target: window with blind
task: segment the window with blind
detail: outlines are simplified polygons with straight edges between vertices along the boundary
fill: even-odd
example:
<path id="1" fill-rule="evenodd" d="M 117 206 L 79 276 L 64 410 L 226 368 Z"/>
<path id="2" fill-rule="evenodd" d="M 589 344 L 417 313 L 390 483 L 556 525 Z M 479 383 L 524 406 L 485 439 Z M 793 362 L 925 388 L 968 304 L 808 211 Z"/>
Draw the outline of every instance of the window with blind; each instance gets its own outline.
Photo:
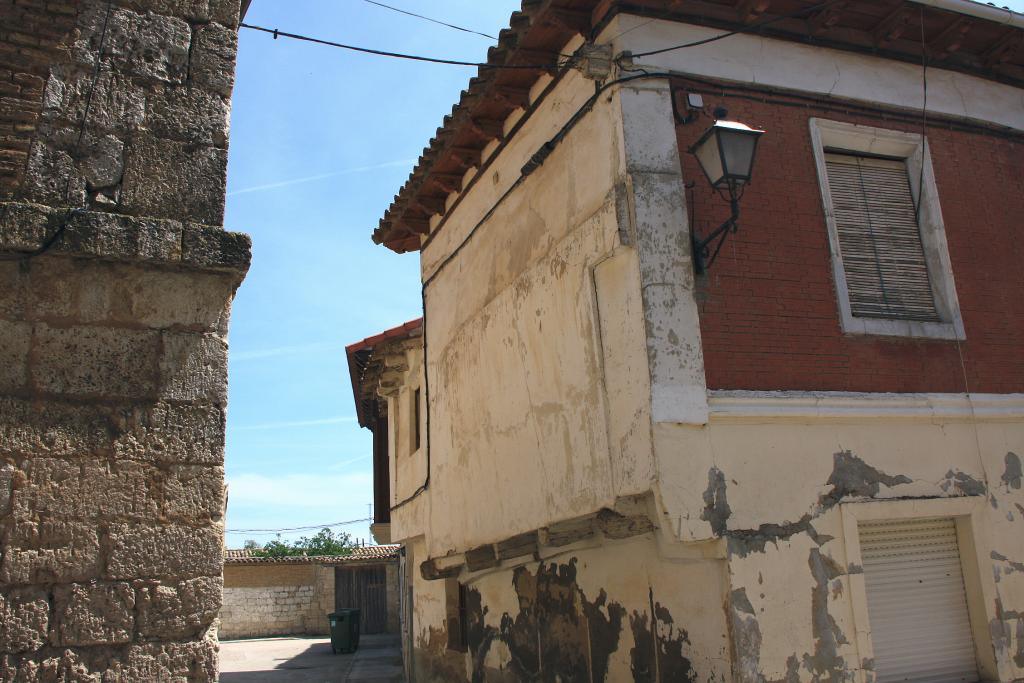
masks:
<path id="1" fill-rule="evenodd" d="M 905 161 L 875 158 L 850 154 L 827 153 L 825 159 L 831 202 L 838 235 L 840 254 L 846 277 L 850 307 L 854 316 L 940 322 L 936 306 Z"/>
<path id="2" fill-rule="evenodd" d="M 812 117 L 808 122 L 825 213 L 841 330 L 848 334 L 870 334 L 947 339 L 966 339 L 955 286 L 936 181 L 927 139 L 915 132 L 897 131 Z"/>

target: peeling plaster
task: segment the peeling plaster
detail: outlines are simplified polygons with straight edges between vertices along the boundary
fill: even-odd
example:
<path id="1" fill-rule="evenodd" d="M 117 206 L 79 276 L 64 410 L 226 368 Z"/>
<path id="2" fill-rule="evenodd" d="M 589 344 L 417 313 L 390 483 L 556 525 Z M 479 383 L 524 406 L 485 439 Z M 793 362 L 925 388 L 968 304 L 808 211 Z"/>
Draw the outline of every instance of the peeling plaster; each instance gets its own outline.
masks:
<path id="1" fill-rule="evenodd" d="M 844 497 L 874 498 L 879 493 L 882 483 L 888 487 L 912 483 L 911 479 L 903 475 L 891 476 L 869 465 L 849 451 L 841 451 L 834 454 L 834 466 L 832 474 L 826 483 L 833 487 L 831 491 L 820 498 L 819 503 L 823 509 L 828 509 L 839 503 Z"/>
<path id="2" fill-rule="evenodd" d="M 712 467 L 708 474 L 708 489 L 703 493 L 704 509 L 701 519 L 710 523 L 713 533 L 717 536 L 723 536 L 727 531 L 727 521 L 731 514 L 731 510 L 728 504 L 726 494 L 726 483 L 724 473 L 716 467 Z"/>
<path id="3" fill-rule="evenodd" d="M 939 485 L 944 492 L 949 492 L 951 488 L 956 491 L 959 495 L 968 496 L 975 496 L 984 495 L 987 491 L 986 485 L 967 474 L 961 471 L 957 471 L 949 470 L 946 474 L 944 479 Z"/>
<path id="4" fill-rule="evenodd" d="M 497 626 L 487 625 L 488 608 L 475 588 L 466 589 L 466 623 L 470 682 L 521 680 L 565 683 L 574 682 L 600 683 L 608 679 L 610 656 L 618 650 L 628 611 L 620 604 L 610 600 L 603 588 L 593 602 L 589 600 L 577 583 L 577 560 L 573 557 L 567 564 L 541 563 L 533 574 L 526 566 L 513 571 L 512 583 L 518 599 L 517 614 L 503 613 Z M 634 644 L 629 653 L 634 683 L 694 681 L 696 674 L 686 652 L 690 645 L 688 631 L 677 626 L 669 610 L 654 599 L 653 589 L 648 588 L 650 610 L 635 610 L 628 616 Z M 448 650 L 445 630 L 432 628 L 418 638 L 417 669 L 426 672 L 429 680 L 468 680 L 464 671 L 466 655 Z M 496 669 L 487 657 L 499 643 L 509 653 L 507 664 Z"/>
<path id="5" fill-rule="evenodd" d="M 815 585 L 812 589 L 812 626 L 815 638 L 815 647 L 813 655 L 805 654 L 803 658 L 803 666 L 813 674 L 812 681 L 844 681 L 853 679 L 853 673 L 847 668 L 845 660 L 839 653 L 839 646 L 850 644 L 834 619 L 828 611 L 829 582 L 843 574 L 841 567 L 817 548 L 812 548 L 810 552 L 809 563 Z"/>

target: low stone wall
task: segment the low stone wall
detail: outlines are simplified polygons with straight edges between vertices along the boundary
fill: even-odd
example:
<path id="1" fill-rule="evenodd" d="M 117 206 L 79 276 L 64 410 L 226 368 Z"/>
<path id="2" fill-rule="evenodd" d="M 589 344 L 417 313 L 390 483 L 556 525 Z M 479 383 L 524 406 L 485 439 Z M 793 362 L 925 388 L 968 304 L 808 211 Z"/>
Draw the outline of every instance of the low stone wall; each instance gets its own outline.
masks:
<path id="1" fill-rule="evenodd" d="M 314 565 L 229 565 L 225 565 L 225 582 L 219 632 L 220 638 L 227 639 L 306 634 L 325 634 L 329 632 L 327 615 L 334 610 L 334 566 Z"/>

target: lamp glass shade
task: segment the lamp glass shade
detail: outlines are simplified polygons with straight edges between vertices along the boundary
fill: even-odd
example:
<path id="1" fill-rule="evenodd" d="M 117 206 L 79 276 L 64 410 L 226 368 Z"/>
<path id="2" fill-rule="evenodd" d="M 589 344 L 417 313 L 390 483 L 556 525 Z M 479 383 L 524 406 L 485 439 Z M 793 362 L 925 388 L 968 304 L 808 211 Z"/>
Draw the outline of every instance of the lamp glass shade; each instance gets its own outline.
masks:
<path id="1" fill-rule="evenodd" d="M 717 187 L 742 184 L 750 180 L 758 140 L 764 131 L 754 129 L 742 123 L 730 121 L 717 121 L 690 150 L 697 158 L 711 185 Z"/>

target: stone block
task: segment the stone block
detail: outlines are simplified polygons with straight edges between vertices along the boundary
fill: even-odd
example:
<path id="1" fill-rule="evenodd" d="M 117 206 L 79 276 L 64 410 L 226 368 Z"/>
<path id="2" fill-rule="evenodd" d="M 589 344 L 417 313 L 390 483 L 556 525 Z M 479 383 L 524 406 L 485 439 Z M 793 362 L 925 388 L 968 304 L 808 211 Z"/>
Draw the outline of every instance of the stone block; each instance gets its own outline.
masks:
<path id="1" fill-rule="evenodd" d="M 89 130 L 115 132 L 122 136 L 142 125 L 146 112 L 146 91 L 124 75 L 105 70 L 100 73 L 92 90 L 93 77 L 92 70 L 54 67 L 47 80 L 43 101 L 43 117 L 49 120 L 80 123 L 85 113 L 87 102 L 89 107 Z M 93 96 L 89 102 L 90 89 Z"/>
<path id="2" fill-rule="evenodd" d="M 66 328 L 56 328 L 40 323 L 36 328 L 36 333 L 31 370 L 34 383 L 38 389 L 48 393 L 82 397 L 143 398 L 155 395 L 157 384 L 157 369 L 160 352 L 160 337 L 158 332 L 81 326 Z"/>
<path id="3" fill-rule="evenodd" d="M 114 441 L 113 448 L 117 457 L 159 462 L 199 464 L 219 466 L 223 464 L 225 417 L 223 409 L 217 406 L 197 405 L 176 405 L 158 403 L 151 406 L 135 408 L 124 426 L 123 432 Z"/>
<path id="4" fill-rule="evenodd" d="M 0 397 L 0 456 L 15 457 L 63 457 L 94 456 L 110 451 L 112 436 L 119 433 L 125 420 L 125 411 L 112 406 L 100 405 L 79 405 L 54 401 L 46 402 Z"/>
<path id="5" fill-rule="evenodd" d="M 176 525 L 111 524 L 109 533 L 110 545 L 106 576 L 114 580 L 122 579 L 180 577 L 221 575 L 223 562 L 223 529 L 219 524 L 198 528 Z"/>
<path id="6" fill-rule="evenodd" d="M 29 277 L 29 314 L 33 320 L 67 324 L 68 322 L 87 323 L 101 322 L 105 318 L 113 297 L 113 277 L 103 272 L 110 269 L 110 264 L 98 262 L 91 259 L 55 258 L 45 258 L 32 262 Z"/>
<path id="7" fill-rule="evenodd" d="M 11 504 L 13 488 L 16 478 L 20 478 L 18 471 L 12 464 L 6 463 L 0 466 L 0 518 L 9 514 Z"/>
<path id="8" fill-rule="evenodd" d="M 0 653 L 17 653 L 37 649 L 45 643 L 49 619 L 49 603 L 44 592 L 37 589 L 16 589 L 0 594 Z"/>
<path id="9" fill-rule="evenodd" d="M 218 667 L 217 644 L 214 634 L 210 633 L 205 638 L 191 642 L 137 645 L 129 648 L 127 656 L 123 662 L 119 662 L 104 674 L 103 683 L 138 683 L 143 681 L 183 683 L 212 683 L 217 680 Z"/>
<path id="10" fill-rule="evenodd" d="M 29 323 L 13 322 L 0 320 L 0 392 L 17 392 L 25 388 L 28 380 L 28 355 L 32 339 L 32 327 Z"/>
<path id="11" fill-rule="evenodd" d="M 240 16 L 240 0 L 209 0 L 211 17 L 213 21 L 229 27 L 237 27 Z"/>
<path id="12" fill-rule="evenodd" d="M 5 202 L 0 207 L 0 249 L 16 251 L 24 251 L 37 248 L 58 224 L 55 220 L 56 211 L 36 205 Z M 17 262 L 10 262 L 10 266 L 17 266 Z"/>
<path id="13" fill-rule="evenodd" d="M 89 189 L 93 190 L 113 187 L 119 184 L 124 170 L 124 144 L 123 140 L 110 134 L 103 135 L 87 135 L 77 149 L 78 159 L 78 168 L 86 182 Z"/>
<path id="14" fill-rule="evenodd" d="M 217 648 L 215 638 L 210 634 L 200 640 L 191 642 L 135 645 L 117 648 L 68 648 L 61 651 L 45 650 L 41 653 L 9 656 L 0 655 L 0 680 L 14 683 L 142 683 L 211 683 L 216 680 L 217 666 Z"/>
<path id="15" fill-rule="evenodd" d="M 93 459 L 71 461 L 36 457 L 25 464 L 25 482 L 15 491 L 13 509 L 15 516 L 20 519 L 27 519 L 37 514 L 45 514 L 63 518 L 98 519 L 116 519 L 120 518 L 145 519 L 158 515 L 159 509 L 156 492 L 163 473 L 155 467 L 132 461 L 107 462 Z"/>
<path id="16" fill-rule="evenodd" d="M 183 225 L 176 221 L 151 218 L 140 218 L 89 211 L 74 216 L 69 222 L 66 233 L 56 246 L 55 251 L 129 261 L 151 261 L 174 262 L 180 260 Z M 60 212 L 58 223 L 64 218 L 64 213 Z"/>
<path id="17" fill-rule="evenodd" d="M 102 566 L 99 537 L 96 526 L 76 521 L 43 519 L 42 521 L 16 521 L 8 526 L 3 537 L 4 552 L 0 566 L 0 584 L 28 584 L 67 583 L 92 580 L 100 576 Z"/>
<path id="18" fill-rule="evenodd" d="M 86 200 L 86 181 L 69 152 L 61 147 L 60 141 L 74 134 L 70 128 L 58 132 L 47 130 L 45 126 L 40 126 L 37 137 L 38 143 L 32 146 L 21 185 L 21 196 L 32 202 L 57 206 L 82 206 Z"/>
<path id="19" fill-rule="evenodd" d="M 102 645 L 132 642 L 134 626 L 135 590 L 127 583 L 108 584 L 77 584 L 58 586 L 54 589 L 55 624 L 50 634 L 51 644 L 59 646 L 75 646 Z"/>
<path id="20" fill-rule="evenodd" d="M 24 314 L 25 292 L 25 284 L 26 278 L 21 264 L 16 261 L 0 261 L 0 319 L 15 320 L 22 318 Z"/>
<path id="21" fill-rule="evenodd" d="M 107 19 L 106 5 L 102 3 L 91 3 L 84 6 L 79 16 L 79 36 L 74 45 L 73 56 L 82 65 L 93 66 L 106 23 L 103 58 L 114 71 L 153 81 L 183 82 L 188 72 L 189 51 L 192 37 L 189 24 L 181 18 L 151 13 L 140 14 L 124 8 L 114 8 Z"/>
<path id="22" fill-rule="evenodd" d="M 181 519 L 193 522 L 219 521 L 223 518 L 225 499 L 224 470 L 219 467 L 178 466 L 173 467 L 164 484 L 163 499 L 164 503 L 163 514 L 165 518 Z"/>
<path id="23" fill-rule="evenodd" d="M 118 289 L 121 301 L 128 302 L 128 307 L 122 314 L 141 324 L 158 329 L 175 328 L 198 332 L 211 332 L 226 338 L 231 301 L 239 280 L 234 274 L 220 273 L 201 273 L 193 271 L 169 271 L 140 270 L 137 277 L 126 279 Z"/>
<path id="24" fill-rule="evenodd" d="M 172 584 L 148 583 L 138 589 L 138 633 L 141 638 L 157 640 L 182 639 L 191 638 L 205 632 L 212 625 L 220 610 L 223 581 L 218 577 L 202 577 Z"/>
<path id="25" fill-rule="evenodd" d="M 226 97 L 230 97 L 234 83 L 235 56 L 237 51 L 237 34 L 235 30 L 219 24 L 212 23 L 195 27 L 192 42 L 193 47 L 191 57 L 189 75 L 191 83 L 212 91 Z"/>
<path id="26" fill-rule="evenodd" d="M 183 86 L 164 86 L 156 89 L 149 96 L 145 125 L 149 132 L 157 137 L 223 148 L 227 145 L 230 105 L 223 96 L 198 88 Z"/>
<path id="27" fill-rule="evenodd" d="M 225 149 L 161 139 L 143 138 L 132 142 L 126 152 L 126 162 L 121 199 L 121 207 L 127 214 L 196 221 L 208 225 L 222 225 L 226 187 L 227 154 Z"/>
<path id="28" fill-rule="evenodd" d="M 163 336 L 163 353 L 160 363 L 161 380 L 160 385 L 160 395 L 162 399 L 176 401 L 208 401 L 225 405 L 227 398 L 227 344 L 215 335 L 165 332 Z"/>
<path id="29" fill-rule="evenodd" d="M 63 324 L 72 321 L 91 323 L 105 323 L 115 326 L 147 326 L 156 329 L 172 328 L 199 331 L 222 332 L 228 312 L 227 306 L 236 286 L 236 278 L 227 274 L 145 268 L 90 259 L 41 259 L 32 263 L 29 284 L 30 296 L 29 309 L 32 320 Z"/>
<path id="30" fill-rule="evenodd" d="M 251 260 L 251 239 L 247 234 L 226 231 L 219 229 L 201 226 L 190 226 L 185 231 L 182 242 L 182 261 L 187 265 L 205 269 L 228 270 L 243 274 L 248 270 Z"/>

